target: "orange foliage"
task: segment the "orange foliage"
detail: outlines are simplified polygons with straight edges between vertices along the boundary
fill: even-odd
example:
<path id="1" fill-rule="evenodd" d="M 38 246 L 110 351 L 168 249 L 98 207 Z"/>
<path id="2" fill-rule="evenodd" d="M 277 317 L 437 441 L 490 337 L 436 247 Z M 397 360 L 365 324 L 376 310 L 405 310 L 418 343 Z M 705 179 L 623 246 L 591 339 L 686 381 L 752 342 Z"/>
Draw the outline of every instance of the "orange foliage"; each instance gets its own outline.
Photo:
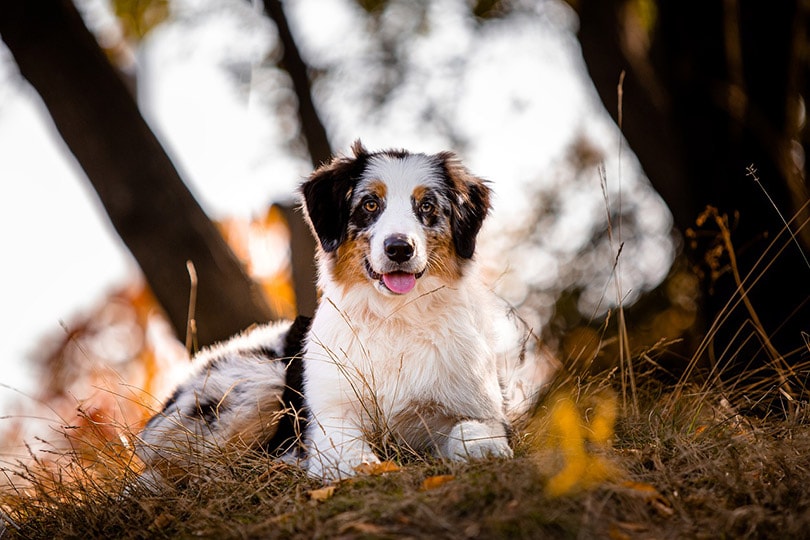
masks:
<path id="1" fill-rule="evenodd" d="M 573 398 L 561 393 L 550 398 L 551 407 L 545 417 L 535 417 L 529 426 L 531 431 L 545 434 L 544 438 L 537 439 L 538 444 L 559 453 L 564 465 L 547 481 L 546 492 L 550 497 L 557 497 L 596 487 L 621 476 L 621 471 L 603 456 L 591 449 L 609 449 L 614 433 L 614 425 L 617 413 L 616 397 L 610 392 L 602 391 L 591 396 L 579 405 Z M 588 405 L 589 415 L 581 409 L 584 404 Z"/>
<path id="2" fill-rule="evenodd" d="M 454 480 L 456 476 L 452 475 L 434 475 L 436 476 L 431 476 L 424 479 L 421 485 L 421 490 L 426 491 L 436 489 Z"/>
<path id="3" fill-rule="evenodd" d="M 189 357 L 183 345 L 177 340 L 149 288 L 139 279 L 107 295 L 91 312 L 75 318 L 52 348 L 38 360 L 39 393 L 30 401 L 21 402 L 18 407 L 28 417 L 45 418 L 45 423 L 23 422 L 23 416 L 0 425 L 0 454 L 24 458 L 23 441 L 34 439 L 53 457 L 39 458 L 41 462 L 58 461 L 59 450 L 70 450 L 87 468 L 101 462 L 106 469 L 111 461 L 125 464 L 131 457 L 132 440 L 190 368 Z M 251 275 L 261 286 L 271 306 L 280 317 L 294 317 L 295 303 L 289 260 L 289 232 L 278 210 L 269 210 L 265 215 L 253 220 L 228 219 L 219 225 L 224 237 Z M 99 453 L 111 459 L 99 460 Z"/>
<path id="4" fill-rule="evenodd" d="M 242 219 L 229 219 L 219 223 L 220 232 L 236 255 L 244 265 L 249 275 L 260 284 L 270 306 L 280 318 L 292 318 L 296 315 L 295 296 L 292 281 L 289 250 L 290 236 L 288 228 L 280 210 L 271 206 L 264 216 L 250 221 Z"/>

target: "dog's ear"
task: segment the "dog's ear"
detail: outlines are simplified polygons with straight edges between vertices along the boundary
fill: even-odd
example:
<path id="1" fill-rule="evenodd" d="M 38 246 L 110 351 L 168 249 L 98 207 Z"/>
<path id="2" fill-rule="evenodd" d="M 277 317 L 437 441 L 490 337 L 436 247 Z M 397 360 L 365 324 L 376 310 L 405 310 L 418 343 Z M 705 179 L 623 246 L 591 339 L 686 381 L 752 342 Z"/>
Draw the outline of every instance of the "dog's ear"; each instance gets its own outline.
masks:
<path id="1" fill-rule="evenodd" d="M 334 251 L 345 240 L 351 208 L 351 200 L 354 189 L 364 171 L 369 154 L 358 139 L 352 147 L 354 157 L 341 156 L 318 168 L 301 187 L 307 217 L 314 234 L 318 239 L 323 250 L 328 253 Z"/>
<path id="2" fill-rule="evenodd" d="M 451 220 L 451 226 L 454 246 L 459 257 L 466 259 L 472 258 L 475 250 L 477 236 L 490 208 L 490 189 L 483 180 L 473 175 L 464 167 L 453 153 L 445 152 L 437 155 L 443 169 L 445 180 L 450 191 L 450 199 L 452 207 Z"/>

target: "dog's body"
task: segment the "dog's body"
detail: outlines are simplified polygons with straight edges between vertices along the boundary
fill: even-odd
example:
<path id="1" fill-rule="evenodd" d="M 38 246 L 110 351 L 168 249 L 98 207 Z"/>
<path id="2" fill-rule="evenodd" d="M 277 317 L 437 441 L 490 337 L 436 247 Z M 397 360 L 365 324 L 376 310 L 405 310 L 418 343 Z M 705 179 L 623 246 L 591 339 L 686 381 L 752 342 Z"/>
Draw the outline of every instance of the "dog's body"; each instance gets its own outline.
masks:
<path id="1" fill-rule="evenodd" d="M 288 449 L 300 425 L 286 411 L 300 412 L 302 389 L 307 417 L 304 438 L 309 473 L 331 480 L 354 474 L 360 464 L 378 462 L 374 444 L 391 440 L 416 450 L 451 459 L 512 456 L 507 437 L 510 419 L 528 408 L 529 401 L 551 372 L 551 364 L 526 328 L 521 330 L 508 308 L 483 284 L 473 260 L 476 237 L 489 209 L 490 188 L 460 165 L 452 154 L 427 155 L 396 151 L 369 153 L 357 142 L 353 157 L 338 158 L 317 170 L 302 187 L 307 216 L 320 245 L 318 257 L 321 300 L 310 328 L 305 320 L 262 327 L 202 354 L 203 369 L 178 389 L 161 414 L 152 418 L 142 434 L 141 457 L 161 476 L 184 464 L 183 453 L 205 454 L 210 447 L 236 443 Z"/>

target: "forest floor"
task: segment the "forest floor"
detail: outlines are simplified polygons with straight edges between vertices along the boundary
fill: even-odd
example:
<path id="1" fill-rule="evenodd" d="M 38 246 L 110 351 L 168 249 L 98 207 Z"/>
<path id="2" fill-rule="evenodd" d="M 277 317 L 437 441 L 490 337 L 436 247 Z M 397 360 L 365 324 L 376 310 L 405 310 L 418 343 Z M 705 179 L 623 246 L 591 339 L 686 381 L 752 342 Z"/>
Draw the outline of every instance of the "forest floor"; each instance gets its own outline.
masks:
<path id="1" fill-rule="evenodd" d="M 525 429 L 515 435 L 516 458 L 460 464 L 400 455 L 352 480 L 326 487 L 305 475 L 300 468 L 257 454 L 224 457 L 190 474 L 186 482 L 157 495 L 131 488 L 132 471 L 118 461 L 98 456 L 70 455 L 58 470 L 41 463 L 0 467 L 8 478 L 27 480 L 27 487 L 0 492 L 0 538 L 311 538 L 788 538 L 810 537 L 810 428 L 806 403 L 789 399 L 776 388 L 756 399 L 771 399 L 767 414 L 746 414 L 743 410 L 751 398 L 742 390 L 726 396 L 720 390 L 680 383 L 668 387 L 651 377 L 637 381 L 629 393 L 608 375 L 589 378 L 569 379 L 547 395 Z"/>

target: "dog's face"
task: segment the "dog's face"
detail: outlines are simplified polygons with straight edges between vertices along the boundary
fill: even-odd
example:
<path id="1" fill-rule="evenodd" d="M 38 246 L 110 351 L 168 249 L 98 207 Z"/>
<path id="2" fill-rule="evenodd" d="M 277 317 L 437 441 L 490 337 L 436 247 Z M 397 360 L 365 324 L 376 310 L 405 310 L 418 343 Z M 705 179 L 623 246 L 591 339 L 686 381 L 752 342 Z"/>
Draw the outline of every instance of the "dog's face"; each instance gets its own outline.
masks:
<path id="1" fill-rule="evenodd" d="M 372 284 L 380 292 L 387 295 L 405 295 L 412 291 L 423 276 L 434 276 L 448 283 L 461 277 L 465 263 L 473 257 L 476 237 L 488 212 L 490 191 L 482 180 L 472 176 L 451 153 L 428 155 L 400 151 L 368 152 L 358 141 L 353 148 L 354 157 L 340 157 L 315 171 L 302 188 L 307 216 L 321 246 L 321 256 L 329 261 L 330 278 L 345 286 Z"/>

